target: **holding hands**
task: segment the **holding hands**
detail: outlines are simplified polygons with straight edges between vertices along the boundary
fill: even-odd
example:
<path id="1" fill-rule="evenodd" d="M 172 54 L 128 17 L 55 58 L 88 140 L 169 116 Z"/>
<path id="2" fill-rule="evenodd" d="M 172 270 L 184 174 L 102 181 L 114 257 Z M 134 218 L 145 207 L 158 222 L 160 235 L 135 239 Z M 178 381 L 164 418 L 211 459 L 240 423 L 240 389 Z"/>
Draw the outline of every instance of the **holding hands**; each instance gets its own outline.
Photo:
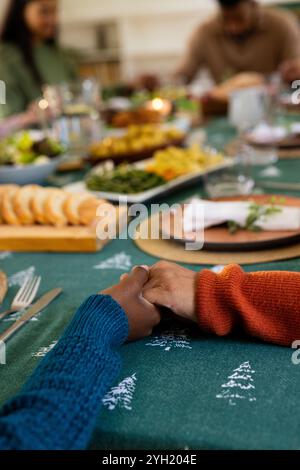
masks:
<path id="1" fill-rule="evenodd" d="M 162 261 L 154 265 L 150 270 L 149 275 L 149 279 L 143 289 L 143 297 L 149 302 L 157 306 L 167 308 L 177 315 L 189 320 L 197 322 L 196 305 L 196 289 L 198 274 L 195 272 L 173 263 Z"/>
<path id="2" fill-rule="evenodd" d="M 123 309 L 127 316 L 129 324 L 129 340 L 136 340 L 151 335 L 154 327 L 158 325 L 161 319 L 159 308 L 164 307 L 170 309 L 175 314 L 192 321 L 197 322 L 196 307 L 196 293 L 197 273 L 173 263 L 162 261 L 150 268 L 146 266 L 140 266 L 133 268 L 130 274 L 125 274 L 122 276 L 119 284 L 101 292 L 101 294 L 110 295 Z"/>
<path id="3" fill-rule="evenodd" d="M 129 324 L 129 335 L 128 340 L 133 341 L 151 335 L 154 327 L 159 324 L 161 317 L 159 310 L 142 296 L 142 292 L 149 279 L 149 267 L 135 267 L 130 274 L 123 275 L 119 284 L 101 292 L 101 294 L 111 296 L 123 309 L 127 316 Z"/>
<path id="4" fill-rule="evenodd" d="M 300 329 L 299 311 L 300 297 L 300 273 L 280 272 L 263 272 L 247 273 L 238 265 L 230 265 L 226 267 L 218 274 L 208 270 L 204 270 L 198 273 L 173 263 L 162 261 L 151 267 L 135 267 L 131 273 L 122 276 L 120 284 L 103 292 L 113 297 L 122 306 L 128 317 L 130 328 L 129 340 L 134 340 L 150 335 L 153 329 L 161 320 L 160 308 L 167 308 L 180 317 L 197 323 L 202 331 L 219 336 L 226 336 L 236 330 L 240 330 L 249 335 L 265 341 L 286 346 L 290 346 L 299 335 Z"/>

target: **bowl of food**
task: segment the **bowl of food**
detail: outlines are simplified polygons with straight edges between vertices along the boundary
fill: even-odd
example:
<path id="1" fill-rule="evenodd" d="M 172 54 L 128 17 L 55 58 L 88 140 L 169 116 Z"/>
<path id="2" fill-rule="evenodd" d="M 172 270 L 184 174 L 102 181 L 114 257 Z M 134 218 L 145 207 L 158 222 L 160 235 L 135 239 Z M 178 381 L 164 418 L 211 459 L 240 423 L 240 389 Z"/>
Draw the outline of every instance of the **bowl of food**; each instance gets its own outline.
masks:
<path id="1" fill-rule="evenodd" d="M 174 127 L 160 128 L 162 127 L 151 125 L 142 125 L 138 126 L 131 126 L 127 129 L 126 133 L 121 135 L 108 137 L 98 143 L 94 143 L 90 148 L 88 160 L 93 166 L 106 160 L 111 160 L 118 164 L 125 163 L 130 163 L 151 158 L 156 151 L 174 145 L 182 145 L 185 138 L 184 132 Z"/>
<path id="2" fill-rule="evenodd" d="M 41 183 L 47 179 L 52 174 L 53 174 L 62 160 L 65 150 L 63 146 L 54 139 L 44 136 L 39 133 L 26 131 L 17 134 L 0 141 L 0 184 L 10 184 L 12 183 L 21 185 L 34 183 L 36 184 Z"/>

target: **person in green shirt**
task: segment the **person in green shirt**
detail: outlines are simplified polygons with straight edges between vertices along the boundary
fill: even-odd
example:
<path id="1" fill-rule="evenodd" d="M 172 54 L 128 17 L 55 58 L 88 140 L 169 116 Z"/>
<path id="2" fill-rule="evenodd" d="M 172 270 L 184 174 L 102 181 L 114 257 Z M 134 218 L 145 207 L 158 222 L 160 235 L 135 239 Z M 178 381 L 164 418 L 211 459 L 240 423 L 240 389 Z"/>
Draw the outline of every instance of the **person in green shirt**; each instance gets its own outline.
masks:
<path id="1" fill-rule="evenodd" d="M 48 84 L 52 85 L 76 80 L 76 66 L 73 54 L 59 47 L 57 43 L 58 19 L 58 0 L 11 0 L 7 12 L 0 36 L 0 79 L 6 83 L 6 104 L 0 106 L 0 119 L 23 112 L 37 99 L 41 96 L 43 85 Z"/>

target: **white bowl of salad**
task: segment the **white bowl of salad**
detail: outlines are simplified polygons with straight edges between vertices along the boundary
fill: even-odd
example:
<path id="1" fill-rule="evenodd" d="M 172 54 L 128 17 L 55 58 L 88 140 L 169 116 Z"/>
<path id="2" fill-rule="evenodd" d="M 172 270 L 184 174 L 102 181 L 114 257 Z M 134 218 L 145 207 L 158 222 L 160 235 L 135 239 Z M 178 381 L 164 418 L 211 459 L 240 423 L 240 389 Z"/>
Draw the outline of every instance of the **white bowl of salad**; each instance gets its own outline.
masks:
<path id="1" fill-rule="evenodd" d="M 43 136 L 43 134 L 39 132 L 25 131 L 6 138 L 0 141 L 0 184 L 17 184 L 21 185 L 34 183 L 37 184 L 42 183 L 51 175 L 55 172 L 63 157 L 65 149 L 59 142 L 52 138 Z"/>

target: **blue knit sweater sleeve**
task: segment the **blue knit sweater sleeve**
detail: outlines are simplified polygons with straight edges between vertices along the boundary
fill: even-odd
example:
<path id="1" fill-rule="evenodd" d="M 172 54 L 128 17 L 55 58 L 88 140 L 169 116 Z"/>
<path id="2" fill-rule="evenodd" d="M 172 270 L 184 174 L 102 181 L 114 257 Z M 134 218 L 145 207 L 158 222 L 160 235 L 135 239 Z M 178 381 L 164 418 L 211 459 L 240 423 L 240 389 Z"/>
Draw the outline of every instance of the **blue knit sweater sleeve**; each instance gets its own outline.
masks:
<path id="1" fill-rule="evenodd" d="M 74 450 L 86 448 L 95 425 L 102 398 L 119 372 L 121 361 L 118 350 L 128 336 L 128 323 L 126 315 L 118 304 L 109 296 L 94 295 L 88 298 L 79 309 L 61 339 L 55 347 L 41 362 L 19 394 L 3 406 L 0 415 L 0 449 L 15 450 Z"/>

